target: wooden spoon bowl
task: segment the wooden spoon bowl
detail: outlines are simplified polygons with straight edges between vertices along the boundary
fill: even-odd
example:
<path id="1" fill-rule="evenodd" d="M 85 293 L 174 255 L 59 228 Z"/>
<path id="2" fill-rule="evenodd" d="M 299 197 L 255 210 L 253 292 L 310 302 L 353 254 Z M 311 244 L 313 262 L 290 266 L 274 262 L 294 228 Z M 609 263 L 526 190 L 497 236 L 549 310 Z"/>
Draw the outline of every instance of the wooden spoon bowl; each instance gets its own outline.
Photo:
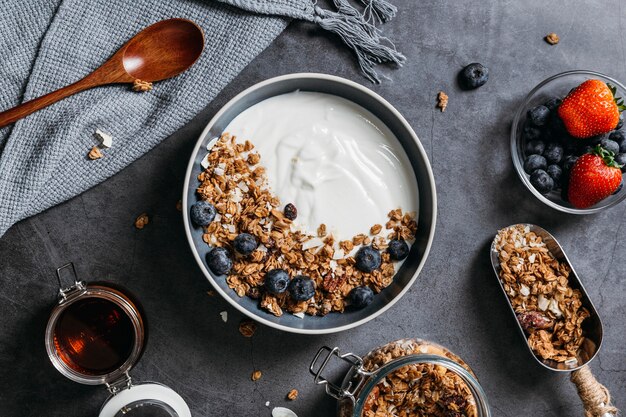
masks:
<path id="1" fill-rule="evenodd" d="M 176 18 L 158 22 L 142 30 L 117 51 L 112 57 L 96 70 L 77 82 L 32 100 L 0 113 L 0 128 L 16 121 L 32 113 L 69 96 L 93 87 L 109 84 L 120 83 L 132 83 L 136 80 L 151 82 L 171 78 L 181 73 L 193 65 L 201 55 L 204 47 L 204 35 L 202 29 L 193 22 L 185 19 Z"/>

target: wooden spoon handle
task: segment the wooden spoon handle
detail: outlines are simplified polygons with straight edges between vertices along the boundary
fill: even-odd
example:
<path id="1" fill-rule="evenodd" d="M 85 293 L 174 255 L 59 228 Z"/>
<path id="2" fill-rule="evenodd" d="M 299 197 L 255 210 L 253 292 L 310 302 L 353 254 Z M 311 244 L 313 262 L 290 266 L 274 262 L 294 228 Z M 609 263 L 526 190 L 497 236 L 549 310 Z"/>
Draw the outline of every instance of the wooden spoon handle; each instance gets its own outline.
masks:
<path id="1" fill-rule="evenodd" d="M 4 127 L 14 122 L 56 102 L 74 94 L 104 83 L 100 79 L 91 76 L 92 74 L 72 84 L 42 96 L 26 102 L 0 113 L 0 128 Z"/>

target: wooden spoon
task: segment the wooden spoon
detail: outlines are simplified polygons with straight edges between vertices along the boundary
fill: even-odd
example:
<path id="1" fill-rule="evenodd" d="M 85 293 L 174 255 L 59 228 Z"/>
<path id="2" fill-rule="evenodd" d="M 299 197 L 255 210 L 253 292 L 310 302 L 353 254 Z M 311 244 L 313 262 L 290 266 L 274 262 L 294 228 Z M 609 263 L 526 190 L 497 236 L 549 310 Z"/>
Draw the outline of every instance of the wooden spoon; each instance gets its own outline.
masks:
<path id="1" fill-rule="evenodd" d="M 158 22 L 144 29 L 132 38 L 107 61 L 96 70 L 77 82 L 45 95 L 21 104 L 15 107 L 0 113 L 0 128 L 16 121 L 34 112 L 69 96 L 93 87 L 116 83 L 132 83 L 137 79 L 150 82 L 163 80 L 178 75 L 193 65 L 202 53 L 204 46 L 204 35 L 202 29 L 192 21 L 177 18 Z"/>

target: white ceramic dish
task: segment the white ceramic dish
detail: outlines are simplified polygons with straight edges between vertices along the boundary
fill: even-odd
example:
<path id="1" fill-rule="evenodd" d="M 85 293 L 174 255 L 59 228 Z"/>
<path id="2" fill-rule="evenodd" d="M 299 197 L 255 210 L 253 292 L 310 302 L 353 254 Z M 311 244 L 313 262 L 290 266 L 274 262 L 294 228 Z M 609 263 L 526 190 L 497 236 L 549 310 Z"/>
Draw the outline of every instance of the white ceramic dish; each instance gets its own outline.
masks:
<path id="1" fill-rule="evenodd" d="M 250 87 L 232 99 L 213 117 L 200 136 L 192 153 L 186 175 L 183 193 L 183 214 L 185 231 L 194 256 L 201 270 L 219 294 L 238 310 L 255 320 L 271 327 L 290 332 L 308 334 L 320 334 L 338 332 L 358 326 L 376 317 L 386 311 L 406 293 L 417 277 L 425 262 L 433 240 L 436 221 L 436 195 L 434 177 L 426 154 L 417 136 L 403 116 L 388 102 L 372 91 L 356 83 L 339 77 L 322 74 L 301 73 L 285 75 L 267 80 Z M 220 136 L 227 125 L 244 110 L 268 98 L 297 90 L 318 92 L 336 95 L 358 104 L 378 117 L 395 135 L 410 160 L 418 185 L 418 231 L 409 256 L 395 276 L 392 284 L 375 297 L 373 302 L 363 310 L 347 311 L 341 314 L 332 313 L 324 317 L 306 316 L 302 319 L 287 313 L 278 318 L 260 309 L 257 300 L 238 296 L 226 283 L 224 277 L 214 276 L 207 268 L 204 259 L 210 248 L 202 239 L 202 229 L 194 226 L 189 219 L 189 208 L 198 200 L 195 191 L 198 185 L 197 176 L 202 170 L 200 163 L 206 154 L 207 144 L 213 139 Z"/>

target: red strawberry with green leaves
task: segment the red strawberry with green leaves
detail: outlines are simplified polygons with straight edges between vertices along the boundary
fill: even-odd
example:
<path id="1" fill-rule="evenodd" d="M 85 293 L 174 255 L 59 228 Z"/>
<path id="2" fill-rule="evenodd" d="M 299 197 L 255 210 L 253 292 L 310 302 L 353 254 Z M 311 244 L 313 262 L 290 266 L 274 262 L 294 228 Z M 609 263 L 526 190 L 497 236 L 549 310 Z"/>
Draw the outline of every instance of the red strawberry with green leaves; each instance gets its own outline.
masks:
<path id="1" fill-rule="evenodd" d="M 592 152 L 582 156 L 577 160 L 572 168 L 569 179 L 568 198 L 571 204 L 577 208 L 587 208 L 592 206 L 611 195 L 617 190 L 622 180 L 622 175 L 619 164 L 614 161 L 614 154 L 598 145 Z"/>
<path id="2" fill-rule="evenodd" d="M 626 108 L 622 99 L 615 98 L 616 88 L 600 80 L 591 79 L 584 82 L 568 94 L 558 109 L 558 115 L 562 119 L 569 134 L 577 138 L 588 138 L 597 135 L 607 133 L 615 129 L 619 121 L 620 112 Z"/>

